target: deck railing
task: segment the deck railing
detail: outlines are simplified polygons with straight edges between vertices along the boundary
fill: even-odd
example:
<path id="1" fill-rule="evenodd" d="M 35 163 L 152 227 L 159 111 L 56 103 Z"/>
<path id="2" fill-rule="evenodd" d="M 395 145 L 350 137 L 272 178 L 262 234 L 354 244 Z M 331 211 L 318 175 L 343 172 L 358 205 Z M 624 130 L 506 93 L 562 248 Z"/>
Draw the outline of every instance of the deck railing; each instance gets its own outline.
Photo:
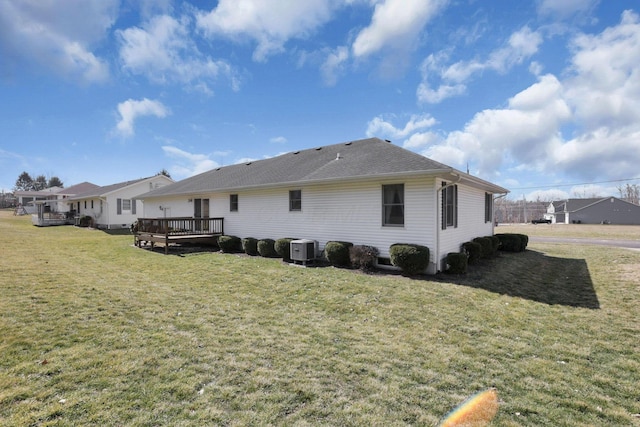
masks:
<path id="1" fill-rule="evenodd" d="M 180 217 L 167 217 L 165 218 L 138 218 L 134 231 L 139 233 L 162 234 L 174 236 L 185 235 L 220 235 L 224 234 L 223 225 L 223 218 L 202 218 Z"/>

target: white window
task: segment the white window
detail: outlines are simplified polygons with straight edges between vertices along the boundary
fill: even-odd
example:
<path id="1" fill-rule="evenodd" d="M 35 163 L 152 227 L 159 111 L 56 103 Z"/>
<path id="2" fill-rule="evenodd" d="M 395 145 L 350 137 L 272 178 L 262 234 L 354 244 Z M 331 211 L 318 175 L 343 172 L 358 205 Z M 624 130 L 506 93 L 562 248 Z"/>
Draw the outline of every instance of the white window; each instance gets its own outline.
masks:
<path id="1" fill-rule="evenodd" d="M 446 186 L 446 182 L 443 182 L 442 197 L 442 229 L 445 229 L 449 227 L 457 227 L 458 205 L 458 196 L 457 185 L 452 185 Z"/>
<path id="2" fill-rule="evenodd" d="M 404 226 L 404 184 L 394 184 L 390 185 L 382 185 L 382 204 L 383 226 Z"/>
<path id="3" fill-rule="evenodd" d="M 301 190 L 293 190 L 289 191 L 289 210 L 292 211 L 301 211 L 302 209 L 302 197 Z"/>

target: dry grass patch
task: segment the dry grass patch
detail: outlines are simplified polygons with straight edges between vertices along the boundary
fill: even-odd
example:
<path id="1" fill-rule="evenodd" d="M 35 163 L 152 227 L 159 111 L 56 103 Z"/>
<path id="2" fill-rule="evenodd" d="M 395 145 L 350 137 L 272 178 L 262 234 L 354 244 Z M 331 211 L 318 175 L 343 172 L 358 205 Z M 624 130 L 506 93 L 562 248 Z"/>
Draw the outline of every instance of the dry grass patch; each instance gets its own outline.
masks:
<path id="1" fill-rule="evenodd" d="M 467 276 L 417 280 L 391 275 L 367 275 L 343 269 L 290 267 L 279 260 L 202 252 L 170 257 L 132 247 L 132 238 L 72 227 L 35 228 L 26 219 L 0 214 L 3 255 L 0 259 L 0 417 L 6 425 L 435 425 L 450 409 L 476 391 L 495 385 L 502 399 L 495 425 L 638 425 L 640 365 L 636 342 L 640 331 L 637 310 L 639 280 L 627 272 L 640 264 L 640 253 L 584 246 L 534 245 L 525 254 L 506 254 L 483 265 Z M 565 259 L 569 267 L 557 271 Z"/>
<path id="2" fill-rule="evenodd" d="M 512 232 L 526 234 L 530 236 L 551 237 L 584 238 L 613 239 L 634 240 L 640 240 L 640 226 L 632 225 L 602 225 L 580 224 L 505 224 L 496 228 L 496 233 L 507 233 Z"/>

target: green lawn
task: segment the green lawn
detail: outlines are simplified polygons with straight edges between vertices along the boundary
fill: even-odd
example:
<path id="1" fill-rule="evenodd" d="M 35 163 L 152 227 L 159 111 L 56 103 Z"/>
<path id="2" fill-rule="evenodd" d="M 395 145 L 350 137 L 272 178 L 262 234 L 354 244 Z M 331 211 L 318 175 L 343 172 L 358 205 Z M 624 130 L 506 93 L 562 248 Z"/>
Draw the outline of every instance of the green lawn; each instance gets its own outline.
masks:
<path id="1" fill-rule="evenodd" d="M 531 244 L 525 253 L 502 255 L 460 277 L 441 276 L 412 279 L 393 274 L 368 275 L 346 269 L 293 267 L 279 260 L 198 251 L 168 256 L 133 247 L 131 237 L 69 226 L 41 228 L 31 226 L 29 217 L 14 217 L 11 212 L 0 210 L 0 424 L 10 426 L 43 425 L 174 425 L 281 425 L 374 426 L 435 425 L 456 405 L 477 391 L 496 386 L 501 405 L 493 425 L 504 426 L 640 426 L 640 356 L 638 342 L 640 335 L 640 252 L 599 247 Z"/>

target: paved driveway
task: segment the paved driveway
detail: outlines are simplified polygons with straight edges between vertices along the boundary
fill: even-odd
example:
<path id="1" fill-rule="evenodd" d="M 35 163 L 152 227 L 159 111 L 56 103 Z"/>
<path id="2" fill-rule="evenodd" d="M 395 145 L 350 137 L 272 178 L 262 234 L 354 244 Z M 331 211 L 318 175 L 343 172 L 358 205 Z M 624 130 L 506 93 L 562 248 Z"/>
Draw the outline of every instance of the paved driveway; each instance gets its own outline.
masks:
<path id="1" fill-rule="evenodd" d="M 575 244 L 597 245 L 640 250 L 640 240 L 605 239 L 583 238 L 574 238 L 552 237 L 529 237 L 529 242 L 552 243 Z"/>

